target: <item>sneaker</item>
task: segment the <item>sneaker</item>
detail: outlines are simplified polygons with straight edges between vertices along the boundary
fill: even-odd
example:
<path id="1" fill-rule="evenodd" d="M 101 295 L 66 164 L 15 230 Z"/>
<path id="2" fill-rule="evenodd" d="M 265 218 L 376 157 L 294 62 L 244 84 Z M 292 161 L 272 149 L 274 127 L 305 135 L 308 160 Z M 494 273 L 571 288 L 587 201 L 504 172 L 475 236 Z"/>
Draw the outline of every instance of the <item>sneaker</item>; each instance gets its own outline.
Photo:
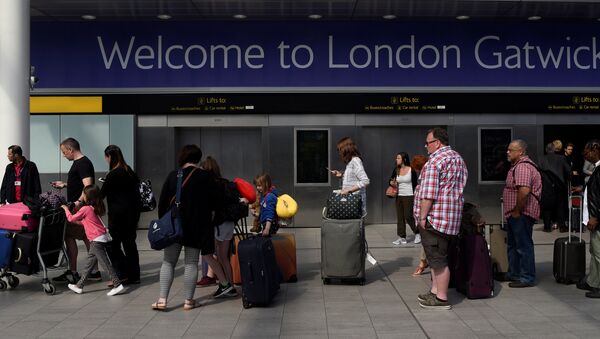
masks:
<path id="1" fill-rule="evenodd" d="M 114 296 L 123 293 L 126 289 L 123 284 L 121 284 L 115 287 L 107 293 L 107 296 Z"/>
<path id="2" fill-rule="evenodd" d="M 233 290 L 235 288 L 229 283 L 226 285 L 219 284 L 219 286 L 215 293 L 213 295 L 214 298 L 219 298 L 225 296 Z"/>
<path id="3" fill-rule="evenodd" d="M 87 280 L 92 281 L 102 281 L 102 277 L 100 271 L 90 273 L 87 277 Z"/>
<path id="4" fill-rule="evenodd" d="M 445 301 L 440 300 L 436 297 L 432 298 L 430 298 L 423 301 L 419 301 L 419 305 L 423 308 L 428 309 L 451 310 L 452 306 L 447 300 Z"/>
<path id="5" fill-rule="evenodd" d="M 78 294 L 82 294 L 83 293 L 83 289 L 78 287 L 77 285 L 73 284 L 68 284 L 68 288 L 74 292 Z"/>
<path id="6" fill-rule="evenodd" d="M 421 242 L 421 238 L 420 234 L 416 234 L 414 240 L 414 244 L 420 244 Z"/>
<path id="7" fill-rule="evenodd" d="M 231 291 L 226 294 L 227 297 L 237 297 L 238 295 L 238 293 L 235 287 L 234 287 Z"/>
<path id="8" fill-rule="evenodd" d="M 435 294 L 430 291 L 427 291 L 429 292 L 423 294 L 419 294 L 417 298 L 419 302 L 424 302 L 429 299 L 437 297 L 436 296 L 436 294 Z"/>
<path id="9" fill-rule="evenodd" d="M 196 283 L 197 287 L 204 287 L 214 285 L 216 285 L 217 281 L 216 278 L 205 276 L 204 276 Z"/>
<path id="10" fill-rule="evenodd" d="M 397 245 L 403 245 L 407 244 L 407 240 L 405 238 L 401 237 L 398 238 L 398 239 L 392 242 L 392 244 Z"/>
<path id="11" fill-rule="evenodd" d="M 69 269 L 62 274 L 56 277 L 52 278 L 52 281 L 59 282 L 72 282 L 71 279 L 73 276 L 73 274 Z M 74 285 L 74 282 L 73 283 Z"/>

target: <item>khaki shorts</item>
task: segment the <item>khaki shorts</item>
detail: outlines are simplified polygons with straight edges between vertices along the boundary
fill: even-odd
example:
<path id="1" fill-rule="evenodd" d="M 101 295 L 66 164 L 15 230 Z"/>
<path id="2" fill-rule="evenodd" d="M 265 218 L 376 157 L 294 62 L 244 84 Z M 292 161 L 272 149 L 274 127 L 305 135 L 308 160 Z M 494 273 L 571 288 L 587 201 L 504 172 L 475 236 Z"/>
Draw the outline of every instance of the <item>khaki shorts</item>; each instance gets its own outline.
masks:
<path id="1" fill-rule="evenodd" d="M 424 231 L 422 228 L 420 233 L 421 235 L 422 243 L 426 256 L 427 261 L 432 268 L 439 269 L 448 266 L 448 248 L 450 241 L 454 236 L 442 233 L 434 229 L 431 224 L 427 221 Z"/>
<path id="2" fill-rule="evenodd" d="M 78 240 L 83 240 L 86 238 L 85 231 L 83 225 L 68 222 L 66 228 L 65 238 L 72 238 Z"/>

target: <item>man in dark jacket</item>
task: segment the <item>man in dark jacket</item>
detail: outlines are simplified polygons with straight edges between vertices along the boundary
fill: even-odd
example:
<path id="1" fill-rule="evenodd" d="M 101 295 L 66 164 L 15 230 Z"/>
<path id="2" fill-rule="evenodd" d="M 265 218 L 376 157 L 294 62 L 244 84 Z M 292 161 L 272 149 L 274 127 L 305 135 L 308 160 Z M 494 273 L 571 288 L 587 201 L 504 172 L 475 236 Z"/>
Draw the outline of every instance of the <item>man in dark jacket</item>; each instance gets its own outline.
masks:
<path id="1" fill-rule="evenodd" d="M 35 198 L 39 197 L 41 190 L 41 186 L 39 173 L 35 164 L 24 157 L 21 146 L 13 145 L 8 148 L 7 158 L 11 163 L 7 165 L 1 187 L 0 194 L 0 205 L 7 203 L 23 202 L 26 197 Z"/>
<path id="2" fill-rule="evenodd" d="M 549 170 L 554 174 L 557 181 L 555 191 L 556 195 L 553 206 L 546 206 L 542 211 L 542 216 L 544 223 L 544 232 L 552 232 L 552 222 L 555 221 L 558 225 L 561 232 L 567 232 L 567 227 L 566 223 L 568 212 L 568 185 L 570 177 L 571 168 L 567 162 L 565 156 L 554 152 L 552 142 L 546 146 L 547 154 L 540 159 L 539 163 L 539 167 L 544 170 Z"/>
<path id="3" fill-rule="evenodd" d="M 594 298 L 600 298 L 600 231 L 598 226 L 598 222 L 600 217 L 600 169 L 598 169 L 600 162 L 600 140 L 591 140 L 586 145 L 584 149 L 584 158 L 592 163 L 596 166 L 585 187 L 584 195 L 583 214 L 583 222 L 587 227 L 590 232 L 590 251 L 591 255 L 590 262 L 590 268 L 588 276 L 576 285 L 580 289 L 588 290 L 585 297 Z M 583 187 L 578 187 L 577 191 L 581 191 Z"/>

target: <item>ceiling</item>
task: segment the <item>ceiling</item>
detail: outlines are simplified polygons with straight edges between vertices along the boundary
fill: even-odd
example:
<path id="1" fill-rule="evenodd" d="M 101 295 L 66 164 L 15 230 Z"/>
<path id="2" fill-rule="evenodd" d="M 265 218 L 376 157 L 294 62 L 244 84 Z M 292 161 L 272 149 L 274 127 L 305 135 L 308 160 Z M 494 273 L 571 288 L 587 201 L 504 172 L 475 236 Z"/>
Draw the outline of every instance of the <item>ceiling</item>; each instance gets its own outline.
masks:
<path id="1" fill-rule="evenodd" d="M 158 21 L 157 15 L 164 14 L 171 16 L 171 20 L 235 20 L 232 15 L 241 14 L 246 16 L 246 20 L 308 20 L 308 15 L 317 14 L 322 16 L 321 20 L 383 20 L 384 15 L 396 15 L 395 20 L 453 20 L 460 15 L 470 16 L 471 20 L 525 20 L 531 16 L 541 16 L 543 20 L 592 20 L 600 22 L 600 1 L 571 1 L 541 0 L 527 1 L 487 0 L 465 1 L 443 0 L 216 0 L 31 0 L 31 21 L 83 21 L 82 15 L 94 15 L 98 21 L 130 21 L 135 20 Z"/>

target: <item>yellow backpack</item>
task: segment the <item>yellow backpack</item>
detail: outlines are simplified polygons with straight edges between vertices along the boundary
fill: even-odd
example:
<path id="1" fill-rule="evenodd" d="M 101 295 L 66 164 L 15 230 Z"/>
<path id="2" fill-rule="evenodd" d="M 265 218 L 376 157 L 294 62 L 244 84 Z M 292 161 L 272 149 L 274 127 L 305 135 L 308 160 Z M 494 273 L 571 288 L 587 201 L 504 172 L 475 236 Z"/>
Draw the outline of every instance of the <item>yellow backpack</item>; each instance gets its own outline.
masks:
<path id="1" fill-rule="evenodd" d="M 298 209 L 298 205 L 296 201 L 290 196 L 286 194 L 282 194 L 284 195 L 279 196 L 277 200 L 276 209 L 277 216 L 280 218 L 287 219 L 291 218 L 297 213 Z"/>

